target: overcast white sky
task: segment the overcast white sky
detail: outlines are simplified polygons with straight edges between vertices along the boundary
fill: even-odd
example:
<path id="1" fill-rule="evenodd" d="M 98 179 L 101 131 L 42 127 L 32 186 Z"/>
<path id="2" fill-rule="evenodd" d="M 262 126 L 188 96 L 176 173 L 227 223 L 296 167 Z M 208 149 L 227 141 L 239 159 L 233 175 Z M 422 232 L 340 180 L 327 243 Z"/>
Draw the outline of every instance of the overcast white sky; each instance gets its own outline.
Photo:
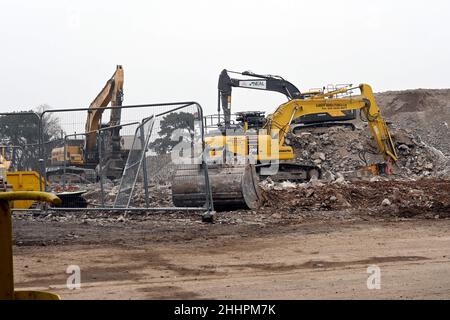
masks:
<path id="1" fill-rule="evenodd" d="M 0 108 L 2 112 L 27 109 L 46 103 L 55 108 L 64 108 L 88 106 L 115 69 L 116 64 L 123 64 L 125 72 L 125 104 L 191 100 L 197 100 L 208 114 L 216 111 L 218 75 L 223 68 L 240 71 L 249 70 L 259 73 L 279 74 L 303 90 L 332 83 L 369 83 L 378 91 L 425 87 L 430 88 L 450 88 L 450 0 L 407 1 L 380 0 L 376 1 L 300 1 L 234 0 L 220 1 L 204 0 L 180 1 L 56 0 L 25 1 L 21 0 L 1 0 L 0 23 L 0 59 L 2 67 Z M 285 99 L 279 94 L 235 89 L 233 111 L 252 109 L 272 110 Z"/>

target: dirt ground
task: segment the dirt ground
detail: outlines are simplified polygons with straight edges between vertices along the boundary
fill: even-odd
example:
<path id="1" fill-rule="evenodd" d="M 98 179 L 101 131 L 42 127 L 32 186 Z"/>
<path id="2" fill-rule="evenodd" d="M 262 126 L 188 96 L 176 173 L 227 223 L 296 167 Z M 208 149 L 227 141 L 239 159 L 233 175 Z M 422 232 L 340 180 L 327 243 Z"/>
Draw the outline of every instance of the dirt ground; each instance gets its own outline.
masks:
<path id="1" fill-rule="evenodd" d="M 196 214 L 155 214 L 151 216 L 107 217 L 54 216 L 46 217 L 15 216 L 14 223 L 15 246 L 14 250 L 16 287 L 22 289 L 45 290 L 60 294 L 63 299 L 348 299 L 450 299 L 450 219 L 432 217 L 411 218 L 392 215 L 376 215 L 364 209 L 317 211 L 298 211 L 286 213 L 281 206 L 279 211 L 269 215 L 264 209 L 259 213 L 248 211 L 218 214 L 214 224 L 204 224 Z M 67 277 L 66 270 L 69 265 L 78 265 L 81 270 L 81 290 L 69 290 L 66 286 Z M 381 290 L 367 289 L 368 266 L 377 265 L 381 271 Z"/>

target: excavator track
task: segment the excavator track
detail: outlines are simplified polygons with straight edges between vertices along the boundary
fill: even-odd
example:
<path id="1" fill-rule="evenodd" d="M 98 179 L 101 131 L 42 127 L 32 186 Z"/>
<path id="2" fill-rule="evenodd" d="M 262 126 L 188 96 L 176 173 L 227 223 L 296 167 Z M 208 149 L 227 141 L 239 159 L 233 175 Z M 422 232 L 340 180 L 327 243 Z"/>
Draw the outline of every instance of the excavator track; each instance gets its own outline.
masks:
<path id="1" fill-rule="evenodd" d="M 61 183 L 64 177 L 66 183 L 92 183 L 96 181 L 96 173 L 94 169 L 83 168 L 71 166 L 66 168 L 60 167 L 51 167 L 47 169 L 46 175 L 48 180 L 52 183 Z"/>
<path id="2" fill-rule="evenodd" d="M 321 169 L 319 167 L 311 165 L 307 165 L 293 162 L 282 162 L 278 164 L 278 169 L 272 174 L 267 174 L 272 170 L 267 170 L 269 166 L 264 164 L 257 165 L 257 168 L 260 178 L 263 179 L 269 178 L 273 181 L 279 182 L 283 181 L 300 182 L 306 182 L 312 179 L 320 179 L 322 175 Z"/>
<path id="3" fill-rule="evenodd" d="M 214 206 L 215 210 L 221 211 L 241 209 L 258 209 L 262 204 L 262 197 L 259 185 L 259 180 L 269 177 L 274 181 L 284 181 L 303 182 L 308 181 L 314 178 L 320 178 L 322 174 L 319 167 L 288 162 L 284 162 L 279 164 L 275 174 L 265 174 L 269 171 L 266 165 L 208 165 L 208 172 Z M 200 165 L 194 165 L 180 167 L 177 171 L 172 184 L 172 199 L 175 206 L 182 207 L 201 207 L 205 205 L 206 201 L 206 192 L 204 172 Z"/>

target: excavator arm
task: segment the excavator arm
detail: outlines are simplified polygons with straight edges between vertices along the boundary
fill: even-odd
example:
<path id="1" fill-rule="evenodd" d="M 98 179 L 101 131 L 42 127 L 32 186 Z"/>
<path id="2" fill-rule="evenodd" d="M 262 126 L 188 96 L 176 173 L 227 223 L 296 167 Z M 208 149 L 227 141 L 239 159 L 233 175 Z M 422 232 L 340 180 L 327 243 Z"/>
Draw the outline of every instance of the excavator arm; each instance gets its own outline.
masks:
<path id="1" fill-rule="evenodd" d="M 225 128 L 229 128 L 231 120 L 231 110 L 232 88 L 242 88 L 276 92 L 283 94 L 289 101 L 295 99 L 305 99 L 314 96 L 323 96 L 322 91 L 302 93 L 295 85 L 279 76 L 256 74 L 248 71 L 242 72 L 227 71 L 225 68 L 219 76 L 218 89 L 219 94 L 218 101 L 218 108 L 219 120 L 221 110 L 223 110 L 224 116 Z M 336 125 L 338 121 L 347 121 L 355 118 L 355 113 L 348 109 L 346 112 L 335 115 L 324 113 L 317 113 L 306 115 L 297 120 L 300 123 L 314 125 L 332 122 Z M 251 77 L 246 79 L 236 79 L 230 77 L 230 73 Z"/>
<path id="2" fill-rule="evenodd" d="M 104 87 L 90 105 L 87 118 L 85 128 L 85 132 L 87 133 L 85 145 L 85 152 L 87 157 L 86 161 L 95 161 L 94 157 L 95 153 L 96 140 L 97 136 L 96 130 L 100 129 L 101 123 L 101 117 L 106 107 L 107 107 L 110 102 L 112 107 L 122 105 L 123 97 L 124 74 L 122 66 L 118 65 L 114 74 L 107 82 Z M 120 124 L 121 112 L 121 108 L 112 108 L 111 111 L 109 126 L 116 126 Z M 118 144 L 120 150 L 120 137 L 117 138 L 120 128 L 118 128 L 112 133 L 113 137 L 113 150 L 115 150 L 114 144 Z"/>
<path id="3" fill-rule="evenodd" d="M 289 100 L 299 98 L 301 97 L 301 92 L 297 87 L 288 81 L 284 80 L 282 77 L 269 75 L 260 75 L 248 71 L 240 73 L 228 71 L 225 68 L 221 73 L 219 77 L 218 87 L 219 95 L 218 113 L 220 114 L 221 108 L 224 112 L 225 124 L 227 128 L 230 124 L 231 112 L 231 105 L 232 87 L 270 91 L 280 93 L 286 96 Z M 252 77 L 248 79 L 236 79 L 230 77 L 229 73 L 234 73 L 245 76 Z"/>
<path id="4" fill-rule="evenodd" d="M 388 163 L 395 163 L 398 158 L 397 153 L 386 123 L 381 116 L 381 112 L 377 104 L 371 87 L 365 83 L 359 86 L 361 94 L 357 96 L 345 98 L 332 98 L 337 94 L 342 94 L 351 89 L 346 88 L 323 95 L 318 95 L 308 99 L 294 99 L 280 106 L 273 114 L 268 116 L 267 121 L 264 128 L 273 136 L 277 136 L 280 148 L 292 148 L 284 145 L 285 138 L 293 121 L 298 118 L 310 114 L 327 113 L 333 116 L 339 116 L 344 114 L 344 111 L 353 110 L 362 110 L 368 120 L 368 124 L 380 152 Z"/>

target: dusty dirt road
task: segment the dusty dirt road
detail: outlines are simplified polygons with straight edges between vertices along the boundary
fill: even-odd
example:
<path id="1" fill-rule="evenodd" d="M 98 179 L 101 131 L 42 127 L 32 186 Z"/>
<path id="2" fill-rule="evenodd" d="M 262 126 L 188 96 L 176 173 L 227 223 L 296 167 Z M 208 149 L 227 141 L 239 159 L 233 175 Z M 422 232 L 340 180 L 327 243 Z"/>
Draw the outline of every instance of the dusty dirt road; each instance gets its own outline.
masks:
<path id="1" fill-rule="evenodd" d="M 407 220 L 393 221 L 357 219 L 353 221 L 322 221 L 279 223 L 256 223 L 246 216 L 238 218 L 248 223 L 219 223 L 212 225 L 200 224 L 198 217 L 178 218 L 163 218 L 120 224 L 108 224 L 68 222 L 47 222 L 15 219 L 15 264 L 16 286 L 23 289 L 48 290 L 58 293 L 65 299 L 303 299 L 385 299 L 450 299 L 450 220 Z M 70 265 L 80 265 L 82 286 L 80 290 L 67 290 L 65 269 Z M 371 264 L 381 268 L 381 290 L 367 290 L 368 268 Z"/>

